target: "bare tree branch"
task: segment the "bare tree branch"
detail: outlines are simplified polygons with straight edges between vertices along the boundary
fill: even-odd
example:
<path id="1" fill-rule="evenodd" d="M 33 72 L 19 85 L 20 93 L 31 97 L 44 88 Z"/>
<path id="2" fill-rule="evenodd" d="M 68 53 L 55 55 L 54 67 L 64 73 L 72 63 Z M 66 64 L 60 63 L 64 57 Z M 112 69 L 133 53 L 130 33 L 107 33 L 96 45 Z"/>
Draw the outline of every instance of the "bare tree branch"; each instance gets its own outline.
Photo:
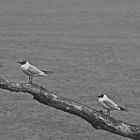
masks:
<path id="1" fill-rule="evenodd" d="M 117 120 L 112 117 L 108 117 L 104 114 L 101 112 L 94 109 L 90 108 L 87 106 L 69 99 L 55 95 L 53 92 L 49 91 L 41 86 L 40 86 L 36 84 L 21 83 L 17 82 L 11 82 L 2 78 L 0 78 L 0 87 L 1 89 L 5 89 L 10 91 L 19 92 L 25 92 L 30 94 L 33 95 L 34 99 L 43 104 L 48 105 L 57 109 L 76 115 L 84 119 L 90 123 L 95 129 L 102 129 L 106 131 L 120 135 L 126 137 L 130 138 L 134 140 L 140 140 L 140 126 L 135 125 L 119 120 Z"/>

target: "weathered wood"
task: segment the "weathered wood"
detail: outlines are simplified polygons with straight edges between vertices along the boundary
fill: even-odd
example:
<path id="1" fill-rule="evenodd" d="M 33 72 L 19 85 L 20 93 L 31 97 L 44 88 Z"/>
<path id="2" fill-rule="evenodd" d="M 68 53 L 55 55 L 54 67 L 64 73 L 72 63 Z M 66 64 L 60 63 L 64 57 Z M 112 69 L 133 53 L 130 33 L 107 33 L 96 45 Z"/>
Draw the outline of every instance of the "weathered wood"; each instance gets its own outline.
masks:
<path id="1" fill-rule="evenodd" d="M 102 112 L 98 111 L 80 103 L 73 101 L 73 100 L 58 96 L 54 93 L 36 84 L 32 84 L 15 82 L 11 82 L 2 78 L 0 78 L 0 88 L 3 89 L 16 92 L 25 92 L 30 94 L 33 95 L 33 99 L 34 99 L 43 104 L 48 105 L 57 109 L 76 115 L 84 119 L 90 123 L 95 129 L 102 129 L 107 131 L 113 133 L 126 137 L 136 140 L 140 140 L 140 126 L 134 125 L 120 120 L 116 120 L 116 119 L 112 117 L 108 117 L 104 114 Z"/>

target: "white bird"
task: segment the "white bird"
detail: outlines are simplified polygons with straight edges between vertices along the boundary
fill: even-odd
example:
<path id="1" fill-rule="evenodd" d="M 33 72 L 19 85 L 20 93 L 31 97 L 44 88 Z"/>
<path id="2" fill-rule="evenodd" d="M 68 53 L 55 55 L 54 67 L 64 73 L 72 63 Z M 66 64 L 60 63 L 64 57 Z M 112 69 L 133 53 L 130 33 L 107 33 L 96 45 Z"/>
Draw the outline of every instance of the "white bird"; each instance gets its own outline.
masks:
<path id="1" fill-rule="evenodd" d="M 129 110 L 125 108 L 115 103 L 115 102 L 108 98 L 106 94 L 102 94 L 96 97 L 99 97 L 98 101 L 100 102 L 104 109 L 105 108 L 107 111 L 107 116 L 110 116 L 110 111 L 118 110 L 121 111 L 127 111 Z"/>
<path id="2" fill-rule="evenodd" d="M 33 77 L 42 76 L 46 76 L 51 73 L 54 73 L 51 71 L 41 70 L 34 66 L 28 63 L 30 62 L 27 61 L 20 61 L 22 62 L 17 62 L 21 64 L 21 69 L 25 74 L 29 76 L 29 83 L 32 83 Z"/>

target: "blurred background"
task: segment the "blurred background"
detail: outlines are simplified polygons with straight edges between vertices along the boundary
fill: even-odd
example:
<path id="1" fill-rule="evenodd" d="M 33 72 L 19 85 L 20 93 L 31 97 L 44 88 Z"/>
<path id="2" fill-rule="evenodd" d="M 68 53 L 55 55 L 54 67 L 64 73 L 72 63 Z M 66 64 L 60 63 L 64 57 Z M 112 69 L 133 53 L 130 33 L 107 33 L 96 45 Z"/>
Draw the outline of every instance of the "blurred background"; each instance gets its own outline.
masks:
<path id="1" fill-rule="evenodd" d="M 98 109 L 102 109 L 97 100 L 97 95 L 105 93 L 116 102 L 126 107 L 130 110 L 128 113 L 120 112 L 112 112 L 111 114 L 117 119 L 138 125 L 140 124 L 140 43 L 140 1 L 138 0 L 82 0 L 0 0 L 0 67 L 1 76 L 12 81 L 27 82 L 28 78 L 21 72 L 17 61 L 26 60 L 40 68 L 54 71 L 54 74 L 44 77 L 35 78 L 34 82 L 44 86 L 46 88 L 53 91 L 58 95 L 66 97 L 87 105 L 92 108 Z M 84 120 L 75 116 L 38 103 L 37 101 L 33 100 L 31 95 L 23 93 L 17 93 L 1 90 L 0 93 L 0 139 L 3 140 L 94 140 L 127 140 L 129 139 L 100 130 L 96 130 Z"/>

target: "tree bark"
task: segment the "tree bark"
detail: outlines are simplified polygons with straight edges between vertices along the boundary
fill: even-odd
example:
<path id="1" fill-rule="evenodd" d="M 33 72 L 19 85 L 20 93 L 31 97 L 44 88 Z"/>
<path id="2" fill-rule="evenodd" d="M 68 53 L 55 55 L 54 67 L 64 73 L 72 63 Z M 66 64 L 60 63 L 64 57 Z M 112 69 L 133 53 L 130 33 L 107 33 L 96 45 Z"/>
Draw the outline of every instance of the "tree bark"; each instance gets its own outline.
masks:
<path id="1" fill-rule="evenodd" d="M 0 78 L 0 88 L 3 89 L 16 92 L 25 92 L 30 94 L 33 95 L 33 99 L 34 99 L 43 104 L 48 105 L 55 108 L 78 116 L 84 119 L 90 123 L 95 129 L 100 129 L 122 136 L 130 138 L 134 140 L 140 140 L 140 126 L 131 124 L 128 123 L 120 120 L 116 120 L 116 119 L 112 117 L 108 117 L 104 114 L 101 112 L 94 109 L 90 108 L 87 106 L 67 98 L 61 97 L 56 95 L 55 93 L 44 88 L 43 87 L 33 83 L 33 84 L 26 83 L 12 82 L 9 81 L 2 78 Z"/>

